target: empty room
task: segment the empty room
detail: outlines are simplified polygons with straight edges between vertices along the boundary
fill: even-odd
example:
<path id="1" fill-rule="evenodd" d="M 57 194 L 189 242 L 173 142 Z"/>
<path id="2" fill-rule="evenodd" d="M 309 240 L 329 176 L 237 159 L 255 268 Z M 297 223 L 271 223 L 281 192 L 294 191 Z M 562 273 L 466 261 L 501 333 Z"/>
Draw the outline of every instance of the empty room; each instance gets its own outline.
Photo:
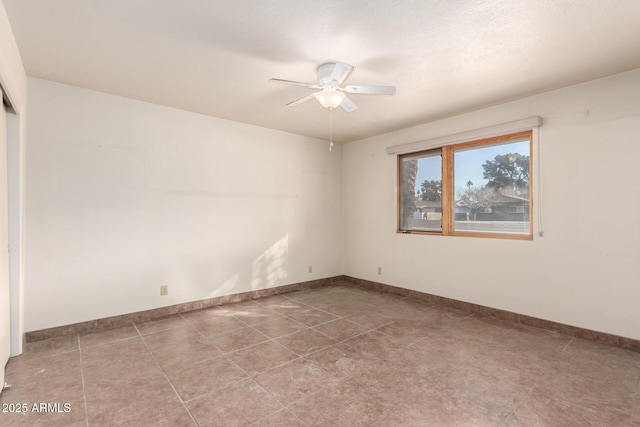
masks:
<path id="1" fill-rule="evenodd" d="M 611 426 L 640 427 L 640 53 L 640 2 L 633 0 L 306 1 L 203 1 L 0 0 L 0 245 L 8 248 L 0 260 L 0 426 Z"/>

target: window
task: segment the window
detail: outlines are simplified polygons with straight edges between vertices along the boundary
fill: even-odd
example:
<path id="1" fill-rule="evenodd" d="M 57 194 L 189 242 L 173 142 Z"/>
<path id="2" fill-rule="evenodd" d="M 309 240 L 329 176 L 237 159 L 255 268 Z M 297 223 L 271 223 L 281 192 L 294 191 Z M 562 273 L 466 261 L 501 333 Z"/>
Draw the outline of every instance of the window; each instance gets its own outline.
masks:
<path id="1" fill-rule="evenodd" d="M 401 230 L 432 231 L 440 232 L 442 228 L 442 160 L 441 151 L 437 149 L 419 153 L 400 156 L 400 171 L 402 194 L 400 207 Z"/>
<path id="2" fill-rule="evenodd" d="M 532 130 L 498 137 L 462 143 L 398 156 L 399 177 L 398 232 L 414 233 L 532 239 L 531 159 Z"/>

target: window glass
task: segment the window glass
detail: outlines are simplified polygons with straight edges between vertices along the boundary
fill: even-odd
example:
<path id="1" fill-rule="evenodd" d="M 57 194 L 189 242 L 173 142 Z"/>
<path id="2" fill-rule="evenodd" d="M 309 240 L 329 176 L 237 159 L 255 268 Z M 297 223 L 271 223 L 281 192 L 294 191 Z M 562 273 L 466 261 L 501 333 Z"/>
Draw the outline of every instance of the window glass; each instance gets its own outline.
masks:
<path id="1" fill-rule="evenodd" d="M 528 137 L 494 145 L 472 146 L 454 150 L 454 169 L 455 211 L 454 232 L 529 234 L 530 227 L 529 220 L 530 145 Z"/>
<path id="2" fill-rule="evenodd" d="M 400 206 L 401 230 L 405 231 L 414 230 L 418 231 L 441 232 L 442 228 L 442 159 L 440 150 L 432 150 L 401 157 L 400 166 L 400 171 L 402 194 Z"/>

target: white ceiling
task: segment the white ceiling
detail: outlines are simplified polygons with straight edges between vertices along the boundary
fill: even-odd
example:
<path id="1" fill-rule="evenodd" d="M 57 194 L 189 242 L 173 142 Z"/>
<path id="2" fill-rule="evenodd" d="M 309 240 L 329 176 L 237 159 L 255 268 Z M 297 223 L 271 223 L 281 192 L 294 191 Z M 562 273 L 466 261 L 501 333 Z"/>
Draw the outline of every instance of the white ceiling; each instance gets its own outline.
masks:
<path id="1" fill-rule="evenodd" d="M 328 138 L 329 113 L 314 100 L 293 108 L 284 105 L 311 92 L 307 89 L 268 82 L 271 77 L 315 83 L 317 65 L 329 61 L 342 61 L 356 66 L 346 84 L 395 85 L 398 92 L 393 96 L 349 95 L 360 109 L 350 114 L 339 109 L 333 113 L 334 140 L 348 142 L 466 111 L 640 67 L 640 0 L 197 0 L 3 0 L 28 75 L 218 117 L 319 138 Z"/>

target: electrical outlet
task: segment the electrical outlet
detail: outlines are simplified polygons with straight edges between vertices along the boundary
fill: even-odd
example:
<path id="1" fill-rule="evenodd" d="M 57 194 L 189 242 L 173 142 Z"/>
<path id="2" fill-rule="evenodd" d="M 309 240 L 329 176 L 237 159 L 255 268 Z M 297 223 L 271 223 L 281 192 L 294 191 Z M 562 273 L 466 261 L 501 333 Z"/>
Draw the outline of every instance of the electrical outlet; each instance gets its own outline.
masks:
<path id="1" fill-rule="evenodd" d="M 377 272 L 378 275 L 382 275 L 382 267 L 378 267 Z"/>
<path id="2" fill-rule="evenodd" d="M 168 294 L 168 285 L 163 285 L 161 286 L 160 287 L 160 295 L 163 296 L 167 296 Z"/>
<path id="3" fill-rule="evenodd" d="M 308 268 L 308 273 L 312 273 L 313 269 L 312 265 L 309 265 Z"/>

